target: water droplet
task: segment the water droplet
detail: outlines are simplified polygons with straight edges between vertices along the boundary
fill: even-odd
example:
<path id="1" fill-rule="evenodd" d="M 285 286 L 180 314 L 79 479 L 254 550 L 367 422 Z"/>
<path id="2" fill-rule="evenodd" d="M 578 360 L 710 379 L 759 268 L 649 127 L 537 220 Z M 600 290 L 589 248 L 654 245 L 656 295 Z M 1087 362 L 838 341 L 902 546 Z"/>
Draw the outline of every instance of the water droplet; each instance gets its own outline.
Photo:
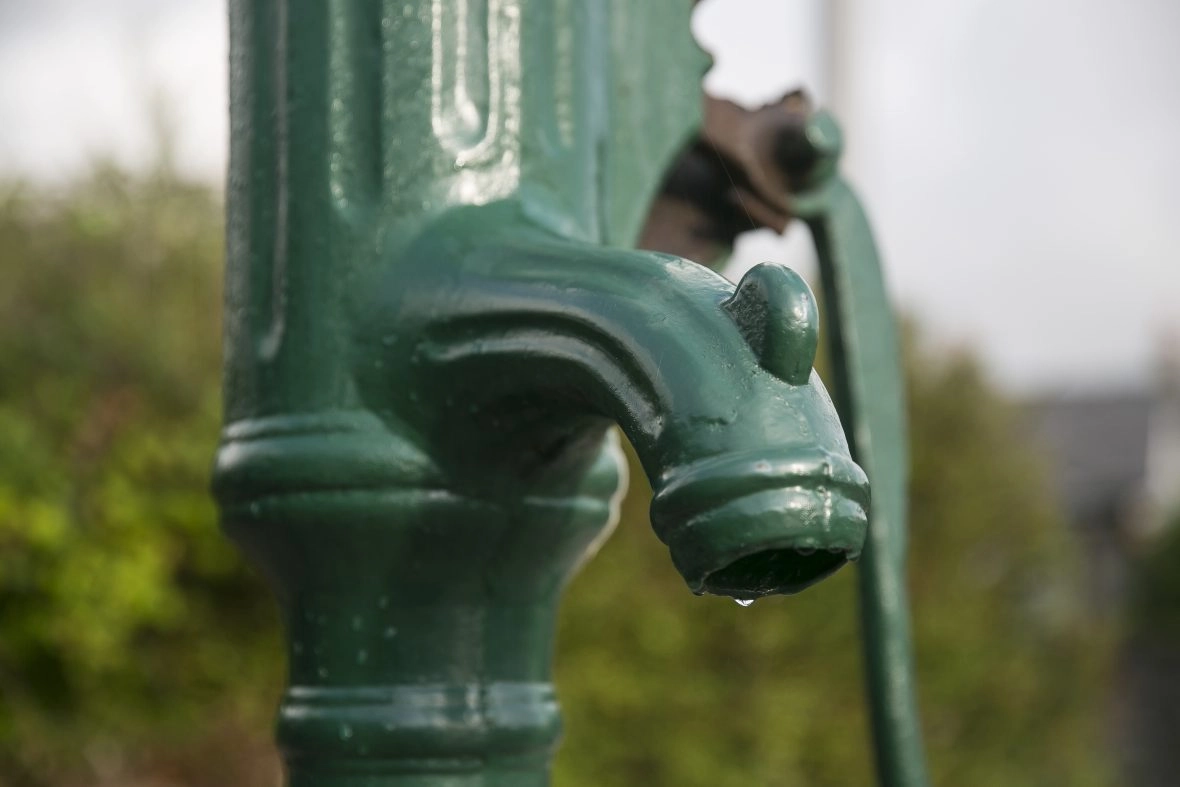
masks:
<path id="1" fill-rule="evenodd" d="M 321 678 L 327 678 L 329 674 L 327 668 L 323 667 L 319 667 L 317 670 L 317 675 Z"/>
<path id="2" fill-rule="evenodd" d="M 360 631 L 363 627 L 363 618 L 359 615 L 353 617 L 351 623 L 352 629 L 355 631 Z"/>
<path id="3" fill-rule="evenodd" d="M 384 633 L 385 639 L 391 639 L 395 637 L 397 633 L 397 631 L 395 627 L 390 626 L 385 629 Z"/>
<path id="4" fill-rule="evenodd" d="M 366 663 L 368 659 L 368 655 L 367 650 L 362 649 L 357 651 L 356 658 L 357 665 Z"/>
<path id="5" fill-rule="evenodd" d="M 745 599 L 735 598 L 734 600 L 737 605 L 744 607 L 749 607 L 754 603 L 755 599 Z"/>
<path id="6" fill-rule="evenodd" d="M 341 740 L 347 740 L 351 738 L 353 734 L 353 731 L 350 725 L 345 724 L 340 726 L 339 733 Z"/>
<path id="7" fill-rule="evenodd" d="M 297 655 L 303 653 L 303 646 L 301 642 L 297 641 L 292 643 L 292 647 L 293 653 Z"/>
<path id="8" fill-rule="evenodd" d="M 382 609 L 387 608 L 389 604 L 389 600 L 388 596 L 381 596 L 378 600 L 378 607 Z"/>

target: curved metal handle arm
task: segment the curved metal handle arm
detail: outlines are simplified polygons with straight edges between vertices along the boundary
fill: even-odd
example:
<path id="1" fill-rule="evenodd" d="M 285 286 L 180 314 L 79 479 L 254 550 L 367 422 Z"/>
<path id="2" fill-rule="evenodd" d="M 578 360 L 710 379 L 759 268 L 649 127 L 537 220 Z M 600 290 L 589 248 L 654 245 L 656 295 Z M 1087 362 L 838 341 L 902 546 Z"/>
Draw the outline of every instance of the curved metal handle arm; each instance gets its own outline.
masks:
<path id="1" fill-rule="evenodd" d="M 792 179 L 802 186 L 791 205 L 793 212 L 809 226 L 819 259 L 833 372 L 833 397 L 846 431 L 854 459 L 866 470 L 873 487 L 869 532 L 859 574 L 864 641 L 879 780 L 885 787 L 922 787 L 928 784 L 916 698 L 909 614 L 905 577 L 908 456 L 901 357 L 896 327 L 870 226 L 857 196 L 835 170 L 841 149 L 840 131 L 828 113 L 818 112 L 794 136 L 784 139 L 793 160 L 807 166 Z"/>

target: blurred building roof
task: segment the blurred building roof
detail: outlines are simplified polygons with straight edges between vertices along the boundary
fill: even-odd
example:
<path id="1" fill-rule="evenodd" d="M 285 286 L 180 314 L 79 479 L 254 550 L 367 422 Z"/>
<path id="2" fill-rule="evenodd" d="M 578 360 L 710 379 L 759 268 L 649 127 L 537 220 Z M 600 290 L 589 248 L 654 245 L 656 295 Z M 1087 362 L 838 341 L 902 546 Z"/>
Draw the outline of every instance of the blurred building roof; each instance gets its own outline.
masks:
<path id="1" fill-rule="evenodd" d="M 1153 386 L 1138 390 L 1045 397 L 1026 403 L 1027 422 L 1033 439 L 1049 459 L 1059 501 L 1074 527 L 1140 537 L 1152 535 L 1171 519 L 1180 515 L 1180 344 L 1170 342 L 1162 345 Z"/>
<path id="2" fill-rule="evenodd" d="M 1073 524 L 1085 528 L 1121 527 L 1127 516 L 1141 501 L 1148 473 L 1149 436 L 1155 402 L 1151 393 L 1145 391 L 1043 399 L 1029 403 L 1028 412 L 1033 437 L 1049 458 L 1055 485 L 1061 504 Z"/>

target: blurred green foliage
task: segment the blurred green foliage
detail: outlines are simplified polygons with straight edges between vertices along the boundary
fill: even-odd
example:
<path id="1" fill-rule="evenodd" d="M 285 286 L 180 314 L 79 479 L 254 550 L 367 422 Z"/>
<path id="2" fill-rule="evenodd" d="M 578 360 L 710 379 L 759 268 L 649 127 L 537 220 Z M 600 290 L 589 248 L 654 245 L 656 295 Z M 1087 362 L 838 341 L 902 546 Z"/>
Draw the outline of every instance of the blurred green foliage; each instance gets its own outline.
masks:
<path id="1" fill-rule="evenodd" d="M 13 186 L 0 196 L 0 553 L 0 785 L 15 787 L 85 784 L 262 784 L 274 779 L 268 719 L 283 678 L 275 613 L 269 598 L 218 532 L 207 492 L 209 466 L 218 431 L 219 283 L 222 248 L 221 208 L 212 194 L 162 173 L 137 178 L 102 168 L 88 181 L 55 196 Z M 968 357 L 918 350 L 909 359 L 914 467 L 911 577 L 923 708 L 934 781 L 941 785 L 1109 785 L 1101 741 L 1108 643 L 1082 610 L 1071 546 L 1010 414 Z M 724 599 L 691 597 L 646 523 L 647 489 L 636 469 L 620 529 L 572 586 L 563 613 L 557 666 L 568 731 L 554 779 L 558 785 L 856 785 L 872 783 L 851 569 L 799 597 L 764 600 L 745 610 Z"/>
<path id="2" fill-rule="evenodd" d="M 1137 556 L 1131 563 L 1128 624 L 1131 640 L 1148 641 L 1180 649 L 1180 573 L 1177 569 L 1180 564 L 1180 513 L 1173 513 L 1157 537 L 1140 546 Z"/>
<path id="3" fill-rule="evenodd" d="M 1128 601 L 1125 628 L 1117 661 L 1120 708 L 1118 732 L 1119 754 L 1130 784 L 1152 787 L 1174 784 L 1180 771 L 1180 751 L 1176 746 L 1177 730 L 1180 725 L 1180 571 L 1180 512 L 1173 512 L 1170 517 L 1163 518 L 1164 527 L 1158 532 L 1130 543 L 1131 559 L 1128 566 Z"/>
<path id="4" fill-rule="evenodd" d="M 279 652 L 270 601 L 217 532 L 208 490 L 209 467 L 219 428 L 219 283 L 223 241 L 221 210 L 209 192 L 162 174 L 136 180 L 102 167 L 90 180 L 58 196 L 13 186 L 0 196 L 0 551 L 0 781 L 9 785 L 60 784 L 72 774 L 132 767 L 122 753 L 186 745 L 194 730 L 245 716 L 265 724 L 278 676 Z"/>

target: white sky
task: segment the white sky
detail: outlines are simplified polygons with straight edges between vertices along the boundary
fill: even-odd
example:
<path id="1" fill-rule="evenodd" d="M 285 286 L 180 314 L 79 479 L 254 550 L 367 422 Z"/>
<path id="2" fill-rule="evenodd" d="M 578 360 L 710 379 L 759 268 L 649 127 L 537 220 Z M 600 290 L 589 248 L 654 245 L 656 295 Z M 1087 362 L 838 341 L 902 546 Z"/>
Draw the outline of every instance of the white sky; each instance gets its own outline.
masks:
<path id="1" fill-rule="evenodd" d="M 699 8 L 693 28 L 719 61 L 707 81 L 712 91 L 755 104 L 802 83 L 839 112 L 847 138 L 846 170 L 869 202 L 894 292 L 938 340 L 976 346 L 999 381 L 1016 390 L 1123 385 L 1147 382 L 1161 337 L 1180 333 L 1180 104 L 1180 1 L 1167 0 L 710 0 Z M 150 95 L 167 95 L 178 127 L 178 158 L 186 172 L 219 180 L 226 149 L 226 42 L 223 0 L 0 0 L 0 172 L 57 180 L 71 177 L 99 154 L 138 164 L 151 157 Z M 785 241 L 761 234 L 741 244 L 739 263 L 771 259 L 808 266 L 807 239 L 797 232 Z"/>

